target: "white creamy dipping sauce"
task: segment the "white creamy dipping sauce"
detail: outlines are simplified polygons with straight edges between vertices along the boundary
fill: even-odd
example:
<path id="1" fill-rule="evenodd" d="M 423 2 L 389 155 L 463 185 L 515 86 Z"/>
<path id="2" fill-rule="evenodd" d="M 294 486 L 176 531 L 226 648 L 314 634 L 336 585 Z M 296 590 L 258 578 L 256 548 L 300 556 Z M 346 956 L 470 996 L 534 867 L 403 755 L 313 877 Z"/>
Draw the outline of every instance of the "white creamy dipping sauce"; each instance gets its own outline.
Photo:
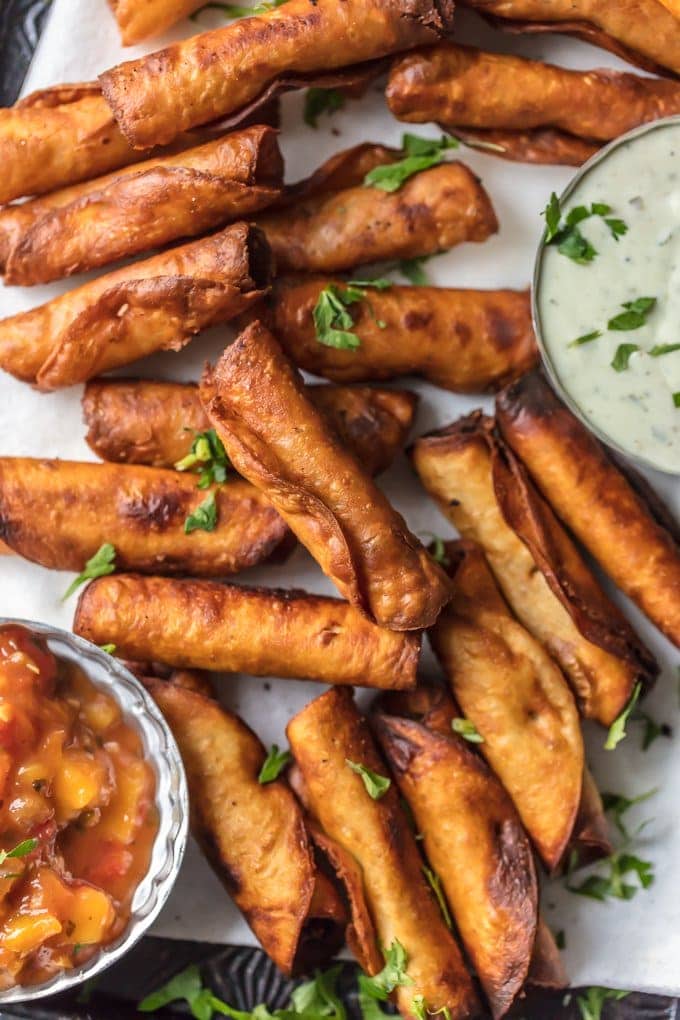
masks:
<path id="1" fill-rule="evenodd" d="M 585 173 L 561 208 L 561 223 L 577 207 L 610 207 L 611 212 L 595 212 L 577 224 L 578 232 L 598 253 L 583 265 L 557 250 L 565 237 L 564 233 L 543 248 L 535 301 L 541 338 L 554 375 L 585 419 L 615 444 L 662 470 L 680 473 L 680 122 L 672 121 L 623 142 Z M 625 303 L 638 302 L 618 324 L 630 328 L 614 329 L 611 321 L 627 311 Z M 567 238 L 567 249 L 577 251 L 582 241 Z M 623 220 L 628 230 L 608 224 L 607 219 Z"/>

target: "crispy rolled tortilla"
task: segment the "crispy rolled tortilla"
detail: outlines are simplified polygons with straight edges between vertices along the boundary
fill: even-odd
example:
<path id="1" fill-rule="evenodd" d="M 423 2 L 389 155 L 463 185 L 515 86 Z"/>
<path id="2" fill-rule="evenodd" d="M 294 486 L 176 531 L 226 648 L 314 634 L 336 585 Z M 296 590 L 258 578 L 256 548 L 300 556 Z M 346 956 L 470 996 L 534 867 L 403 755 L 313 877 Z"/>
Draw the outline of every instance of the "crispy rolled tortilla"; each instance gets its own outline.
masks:
<path id="1" fill-rule="evenodd" d="M 366 720 L 356 710 L 351 691 L 334 689 L 315 699 L 289 722 L 287 729 L 290 746 L 303 778 L 308 808 L 325 833 L 354 857 L 363 873 L 364 890 L 380 944 L 385 952 L 397 939 L 406 952 L 406 971 L 412 983 L 396 988 L 395 1000 L 402 1017 L 417 1019 L 413 999 L 422 995 L 430 1013 L 447 1007 L 452 1018 L 478 1017 L 481 1013 L 472 984 L 455 941 L 423 876 L 423 862 L 393 784 L 380 799 L 371 799 L 360 776 L 347 765 L 351 761 L 385 777 L 387 771 L 372 740 Z"/>
<path id="2" fill-rule="evenodd" d="M 628 477 L 597 440 L 558 399 L 542 376 L 533 372 L 502 394 L 497 406 L 498 422 L 504 438 L 525 464 L 540 490 L 566 524 L 621 589 L 676 646 L 680 647 L 680 530 L 665 508 L 657 505 L 658 497 L 646 492 L 636 477 Z"/>
<path id="3" fill-rule="evenodd" d="M 118 24 L 123 45 L 133 45 L 151 37 L 160 35 L 179 21 L 187 17 L 205 5 L 205 0 L 145 0 L 144 4 L 136 0 L 109 0 L 109 5 Z"/>
<path id="4" fill-rule="evenodd" d="M 184 521 L 205 500 L 207 493 L 197 488 L 195 475 L 139 466 L 4 457 L 0 459 L 0 534 L 13 552 L 51 569 L 80 571 L 103 544 L 110 543 L 115 547 L 117 569 L 162 573 L 180 573 L 211 577 L 226 576 L 264 561 L 289 545 L 290 532 L 275 510 L 256 488 L 241 480 L 232 480 L 215 490 L 217 522 L 213 531 L 196 530 L 185 535 Z"/>
<path id="5" fill-rule="evenodd" d="M 293 205 L 302 200 L 360 186 L 369 172 L 377 167 L 398 161 L 405 155 L 401 150 L 370 142 L 365 142 L 335 153 L 306 178 L 286 186 L 282 204 Z"/>
<path id="6" fill-rule="evenodd" d="M 11 107 L 0 109 L 0 159 L 3 169 L 0 185 L 0 205 L 23 196 L 40 194 L 100 175 L 138 160 L 140 154 L 133 149 L 121 133 L 97 83 L 78 83 L 57 86 L 32 93 Z"/>
<path id="7" fill-rule="evenodd" d="M 492 420 L 477 412 L 415 442 L 412 459 L 423 484 L 461 535 L 481 544 L 501 590 L 521 623 L 544 645 L 569 679 L 584 715 L 609 727 L 627 704 L 637 683 L 650 684 L 657 673 L 656 663 L 618 609 L 609 600 L 576 547 L 551 510 L 533 486 L 517 458 L 501 442 Z"/>
<path id="8" fill-rule="evenodd" d="M 336 894 L 336 911 L 328 910 L 333 891 L 327 878 L 318 870 L 300 806 L 283 778 L 262 785 L 257 780 L 267 752 L 255 734 L 236 716 L 222 708 L 217 702 L 175 680 L 166 681 L 145 677 L 145 684 L 169 723 L 184 762 L 189 787 L 192 831 L 214 870 L 271 959 L 286 974 L 318 966 L 333 956 L 342 943 L 344 926 L 341 905 Z"/>
<path id="9" fill-rule="evenodd" d="M 536 363 L 538 355 L 532 325 L 528 292 L 507 290 L 485 291 L 400 286 L 368 291 L 367 299 L 350 306 L 355 322 L 353 330 L 360 340 L 360 347 L 342 350 L 318 342 L 312 313 L 322 290 L 332 284 L 342 289 L 343 280 L 321 279 L 283 279 L 275 282 L 271 300 L 271 320 L 273 329 L 290 358 L 303 370 L 340 382 L 357 382 L 397 378 L 406 375 L 418 375 L 438 386 L 457 392 L 488 392 L 499 388 L 505 380 L 517 377 Z"/>
<path id="10" fill-rule="evenodd" d="M 196 385 L 143 380 L 97 379 L 86 384 L 82 402 L 84 419 L 88 429 L 86 440 L 93 451 L 104 460 L 172 467 L 188 454 L 195 433 L 210 429 L 210 421 L 201 403 Z M 317 385 L 306 387 L 306 392 L 316 407 L 325 413 L 343 442 L 371 475 L 387 468 L 403 445 L 414 418 L 417 396 L 407 390 L 391 390 L 374 387 L 354 387 Z"/>
<path id="11" fill-rule="evenodd" d="M 479 546 L 469 542 L 448 542 L 445 547 L 452 584 L 452 599 L 428 637 L 463 716 L 471 721 L 484 739 L 479 748 L 512 798 L 522 820 L 549 872 L 556 870 L 572 837 L 581 799 L 584 767 L 584 749 L 577 709 L 573 697 L 558 667 L 539 643 L 515 620 L 497 587 Z M 431 717 L 433 705 L 426 706 Z"/>
<path id="12" fill-rule="evenodd" d="M 510 32 L 533 33 L 559 32 L 577 36 L 585 41 L 612 51 L 624 59 L 651 71 L 680 73 L 680 35 L 677 18 L 658 0 L 585 0 L 465 0 L 465 4 Z"/>
<path id="13" fill-rule="evenodd" d="M 0 262 L 7 283 L 28 285 L 43 283 L 90 269 L 223 226 L 227 222 L 243 218 L 273 202 L 281 193 L 283 163 L 274 129 L 260 125 L 233 133 L 177 155 L 162 157 L 134 165 L 107 176 L 62 190 L 45 198 L 0 209 Z"/>
<path id="14" fill-rule="evenodd" d="M 483 760 L 448 726 L 440 732 L 400 712 L 408 695 L 393 705 L 386 697 L 371 718 L 376 737 L 400 789 L 412 811 L 417 831 L 422 834 L 424 851 L 433 870 L 439 878 L 464 947 L 486 995 L 494 1018 L 503 1017 L 520 991 L 527 976 L 536 936 L 538 909 L 538 885 L 530 844 L 510 798 Z"/>
<path id="15" fill-rule="evenodd" d="M 85 381 L 97 374 L 126 364 L 159 350 L 180 350 L 198 331 L 231 318 L 258 302 L 268 287 L 272 269 L 269 249 L 259 229 L 239 222 L 217 234 L 171 250 L 100 277 L 41 306 L 0 321 L 0 367 L 46 392 Z"/>
<path id="16" fill-rule="evenodd" d="M 246 588 L 215 583 L 123 574 L 100 578 L 89 585 L 81 597 L 75 615 L 74 630 L 99 644 L 114 643 L 120 656 L 141 661 L 160 661 L 177 668 L 205 669 L 216 672 L 241 672 L 257 676 L 273 676 L 392 689 L 414 687 L 420 648 L 420 636 L 393 632 L 376 626 L 346 602 L 303 592 Z"/>
<path id="17" fill-rule="evenodd" d="M 341 5 L 334 0 L 290 0 L 282 6 L 257 17 L 247 18 L 195 36 L 159 52 L 117 66 L 100 76 L 104 93 L 124 134 L 133 146 L 141 148 L 171 140 L 187 126 L 203 124 L 222 118 L 247 105 L 279 78 L 291 72 L 310 75 L 374 60 L 418 45 L 433 43 L 452 26 L 453 0 L 346 0 Z"/>
<path id="18" fill-rule="evenodd" d="M 550 929 L 539 913 L 538 925 L 534 949 L 527 978 L 527 985 L 534 988 L 560 989 L 568 986 L 569 980 L 555 940 Z"/>
<path id="19" fill-rule="evenodd" d="M 391 113 L 404 122 L 423 123 L 434 121 L 465 140 L 492 143 L 490 151 L 504 158 L 526 162 L 580 165 L 598 150 L 600 145 L 648 121 L 680 113 L 680 82 L 606 70 L 578 71 L 506 54 L 493 53 L 445 42 L 436 47 L 407 54 L 392 67 L 386 94 Z"/>
<path id="20" fill-rule="evenodd" d="M 412 176 L 398 191 L 390 193 L 364 185 L 302 199 L 293 206 L 261 215 L 255 220 L 263 230 L 274 253 L 278 268 L 283 271 L 326 273 L 341 272 L 358 265 L 434 254 L 464 242 L 482 242 L 498 230 L 498 223 L 490 199 L 477 178 L 464 164 L 455 162 L 440 165 Z"/>
<path id="21" fill-rule="evenodd" d="M 327 421 L 307 397 L 300 375 L 285 357 L 272 334 L 256 321 L 225 351 L 215 369 L 205 373 L 200 395 L 209 418 L 236 469 L 263 492 L 346 598 L 379 625 L 396 630 L 418 630 L 434 621 L 447 598 L 447 583 L 443 573 L 355 459 L 348 453 Z"/>

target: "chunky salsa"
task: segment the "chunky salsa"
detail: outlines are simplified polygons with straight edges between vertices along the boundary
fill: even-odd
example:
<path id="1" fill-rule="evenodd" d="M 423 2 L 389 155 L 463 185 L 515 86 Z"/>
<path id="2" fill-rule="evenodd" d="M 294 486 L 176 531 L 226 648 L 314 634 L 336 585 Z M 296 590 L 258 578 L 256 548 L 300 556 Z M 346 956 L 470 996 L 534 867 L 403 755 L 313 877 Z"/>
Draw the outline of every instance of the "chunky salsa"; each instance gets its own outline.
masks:
<path id="1" fill-rule="evenodd" d="M 125 721 L 116 701 L 96 687 L 76 665 L 56 658 L 36 636 L 19 626 L 0 627 L 0 989 L 45 981 L 59 971 L 84 963 L 100 946 L 117 938 L 126 926 L 135 889 L 147 871 L 158 823 L 154 802 L 155 780 L 138 735 Z"/>

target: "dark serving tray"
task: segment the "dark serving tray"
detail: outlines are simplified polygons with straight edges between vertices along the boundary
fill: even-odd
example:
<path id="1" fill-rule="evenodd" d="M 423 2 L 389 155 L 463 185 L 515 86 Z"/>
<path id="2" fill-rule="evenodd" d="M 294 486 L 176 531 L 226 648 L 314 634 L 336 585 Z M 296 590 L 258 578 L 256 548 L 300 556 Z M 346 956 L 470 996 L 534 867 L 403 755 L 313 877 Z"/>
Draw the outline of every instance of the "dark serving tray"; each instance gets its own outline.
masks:
<path id="1" fill-rule="evenodd" d="M 292 985 L 260 950 L 241 947 L 225 947 L 187 941 L 144 938 L 123 960 L 102 975 L 86 993 L 72 993 L 0 1011 L 0 1020 L 133 1020 L 142 1016 L 135 1008 L 136 1002 L 190 964 L 199 964 L 206 984 L 220 997 L 239 1010 L 251 1010 L 260 1002 L 272 1009 L 284 1007 L 288 1002 Z M 51 0 L 0 0 L 0 105 L 7 105 L 16 100 Z M 632 993 L 619 1002 L 605 1002 L 601 1020 L 680 1020 L 680 1000 Z M 578 989 L 570 993 L 533 993 L 519 1003 L 512 1013 L 514 1020 L 579 1020 Z M 354 992 L 356 967 L 347 963 L 340 978 L 340 987 L 350 1015 L 354 1020 L 359 1016 Z M 189 1014 L 179 1006 L 153 1013 L 158 1020 Z M 89 0 L 102 5 L 106 0 Z"/>

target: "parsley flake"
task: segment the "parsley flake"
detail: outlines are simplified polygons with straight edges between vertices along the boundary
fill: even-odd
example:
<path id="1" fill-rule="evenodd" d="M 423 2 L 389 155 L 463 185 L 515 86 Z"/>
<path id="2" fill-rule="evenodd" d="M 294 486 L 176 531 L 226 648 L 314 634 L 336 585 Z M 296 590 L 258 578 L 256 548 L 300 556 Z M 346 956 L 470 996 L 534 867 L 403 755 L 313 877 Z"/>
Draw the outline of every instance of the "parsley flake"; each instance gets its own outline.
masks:
<path id="1" fill-rule="evenodd" d="M 664 344 L 656 345 L 650 349 L 649 354 L 653 357 L 657 357 L 678 351 L 680 351 L 680 343 L 673 343 L 669 344 Z"/>
<path id="2" fill-rule="evenodd" d="M 602 330 L 593 330 L 591 332 L 581 335 L 569 343 L 570 348 L 584 345 L 593 341 L 602 336 Z"/>
<path id="3" fill-rule="evenodd" d="M 174 465 L 176 470 L 182 472 L 190 470 L 198 472 L 199 478 L 197 487 L 204 490 L 214 483 L 223 484 L 226 480 L 230 462 L 224 446 L 214 428 L 196 434 L 188 454 Z"/>
<path id="4" fill-rule="evenodd" d="M 346 764 L 358 775 L 360 776 L 369 795 L 373 800 L 378 800 L 386 794 L 391 785 L 391 780 L 372 771 L 363 765 L 352 761 L 348 759 L 345 759 Z"/>
<path id="5" fill-rule="evenodd" d="M 630 357 L 640 349 L 638 345 L 631 343 L 619 344 L 610 365 L 616 372 L 623 372 L 629 368 Z"/>
<path id="6" fill-rule="evenodd" d="M 443 162 L 446 151 L 457 148 L 459 144 L 458 139 L 443 134 L 440 139 L 429 139 L 410 134 L 404 134 L 402 138 L 402 150 L 405 154 L 404 158 L 394 163 L 375 167 L 364 177 L 364 184 L 388 192 L 396 192 L 412 176 L 422 171 L 438 165 Z"/>
<path id="7" fill-rule="evenodd" d="M 638 329 L 645 325 L 649 315 L 656 305 L 657 301 L 656 297 L 642 297 L 622 303 L 623 312 L 619 313 L 608 321 L 608 329 L 616 331 L 630 331 Z"/>
<path id="8" fill-rule="evenodd" d="M 292 753 L 288 750 L 280 752 L 278 746 L 274 743 L 268 753 L 258 775 L 258 782 L 263 785 L 271 782 L 278 778 L 278 777 L 285 767 L 292 759 Z"/>
<path id="9" fill-rule="evenodd" d="M 655 788 L 633 798 L 630 798 L 624 795 L 607 792 L 602 794 L 602 801 L 605 812 L 611 813 L 615 825 L 624 838 L 631 839 L 631 834 L 626 827 L 623 817 L 631 808 L 645 801 L 656 794 L 659 791 Z"/>
<path id="10" fill-rule="evenodd" d="M 424 535 L 429 536 L 431 540 L 431 548 L 428 550 L 432 558 L 439 564 L 445 567 L 450 564 L 450 560 L 446 553 L 445 541 L 439 536 L 432 532 L 425 532 Z"/>
<path id="11" fill-rule="evenodd" d="M 654 881 L 653 864 L 625 851 L 625 849 L 616 852 L 598 863 L 599 868 L 605 867 L 609 870 L 605 874 L 597 873 L 589 875 L 580 885 L 567 884 L 566 888 L 573 893 L 604 902 L 610 897 L 626 901 L 632 899 L 640 889 L 648 889 Z M 639 885 L 634 885 L 623 880 L 630 875 L 636 875 Z"/>
<path id="12" fill-rule="evenodd" d="M 427 866 L 423 866 L 423 872 L 429 884 L 436 899 L 446 925 L 451 930 L 453 925 L 452 918 L 442 887 L 440 877 L 431 869 Z"/>
<path id="13" fill-rule="evenodd" d="M 310 87 L 306 91 L 303 118 L 305 123 L 316 129 L 318 125 L 318 119 L 323 114 L 331 115 L 344 107 L 346 100 L 345 95 L 337 89 L 327 89 L 315 87 Z"/>
<path id="14" fill-rule="evenodd" d="M 208 532 L 214 531 L 217 524 L 218 516 L 218 510 L 216 500 L 216 494 L 213 489 L 208 495 L 187 517 L 184 523 L 184 531 L 187 535 L 197 530 L 202 530 Z"/>
<path id="15" fill-rule="evenodd" d="M 680 391 L 672 393 L 672 398 L 674 407 L 680 408 Z"/>
<path id="16" fill-rule="evenodd" d="M 466 718 L 457 717 L 452 720 L 451 725 L 452 730 L 469 742 L 474 743 L 480 743 L 484 742 L 484 738 L 478 731 L 474 723 Z"/>
<path id="17" fill-rule="evenodd" d="M 400 260 L 396 267 L 399 273 L 411 282 L 414 286 L 427 286 L 429 282 L 428 278 L 423 268 L 424 264 L 433 256 L 421 256 Z"/>
<path id="18" fill-rule="evenodd" d="M 115 571 L 115 561 L 116 551 L 113 545 L 105 542 L 86 563 L 84 569 L 70 585 L 62 597 L 62 601 L 66 600 L 86 581 L 110 574 Z"/>
<path id="19" fill-rule="evenodd" d="M 612 237 L 616 241 L 627 232 L 629 226 L 622 220 L 608 215 L 613 211 L 607 203 L 593 203 L 589 206 L 582 205 L 572 208 L 563 219 L 558 196 L 553 192 L 544 213 L 546 224 L 544 239 L 545 245 L 556 244 L 560 253 L 578 264 L 588 264 L 598 255 L 597 251 L 581 232 L 578 225 L 584 221 L 594 216 L 600 217 L 607 226 Z"/>
<path id="20" fill-rule="evenodd" d="M 611 1000 L 619 1001 L 628 996 L 630 992 L 595 986 L 587 988 L 584 996 L 579 995 L 576 1000 L 578 1006 L 580 1011 L 581 1020 L 601 1020 L 604 1001 Z"/>
<path id="21" fill-rule="evenodd" d="M 317 342 L 338 349 L 357 349 L 361 344 L 359 337 L 352 331 L 355 324 L 354 319 L 348 307 L 364 300 L 379 328 L 386 328 L 386 323 L 377 319 L 367 295 L 367 289 L 385 290 L 392 286 L 392 281 L 382 278 L 377 278 L 370 280 L 360 280 L 350 281 L 344 286 L 330 284 L 321 290 L 313 311 L 313 318 Z"/>
<path id="22" fill-rule="evenodd" d="M 642 689 L 642 685 L 639 681 L 636 685 L 628 702 L 622 711 L 610 726 L 604 748 L 607 750 L 613 750 L 626 736 L 626 725 L 633 710 L 638 702 Z"/>
<path id="23" fill-rule="evenodd" d="M 8 859 L 15 859 L 24 857 L 31 853 L 36 849 L 38 842 L 38 838 L 29 838 L 22 841 L 8 851 L 0 850 L 0 866 Z"/>
<path id="24" fill-rule="evenodd" d="M 252 6 L 229 3 L 210 2 L 201 7 L 200 10 L 189 16 L 191 21 L 197 21 L 200 15 L 208 10 L 216 10 L 222 12 L 228 19 L 234 19 L 262 14 L 266 13 L 283 5 L 288 0 L 264 0 Z"/>
<path id="25" fill-rule="evenodd" d="M 365 975 L 359 975 L 359 991 L 376 1000 L 385 1001 L 391 992 L 396 988 L 413 984 L 413 981 L 406 972 L 407 956 L 405 949 L 398 940 L 394 939 L 385 954 L 385 965 L 381 971 L 372 977 Z"/>
<path id="26" fill-rule="evenodd" d="M 107 644 L 103 644 L 99 646 L 101 650 L 110 655 L 113 655 L 116 649 L 116 645 L 113 643 L 109 643 Z"/>

